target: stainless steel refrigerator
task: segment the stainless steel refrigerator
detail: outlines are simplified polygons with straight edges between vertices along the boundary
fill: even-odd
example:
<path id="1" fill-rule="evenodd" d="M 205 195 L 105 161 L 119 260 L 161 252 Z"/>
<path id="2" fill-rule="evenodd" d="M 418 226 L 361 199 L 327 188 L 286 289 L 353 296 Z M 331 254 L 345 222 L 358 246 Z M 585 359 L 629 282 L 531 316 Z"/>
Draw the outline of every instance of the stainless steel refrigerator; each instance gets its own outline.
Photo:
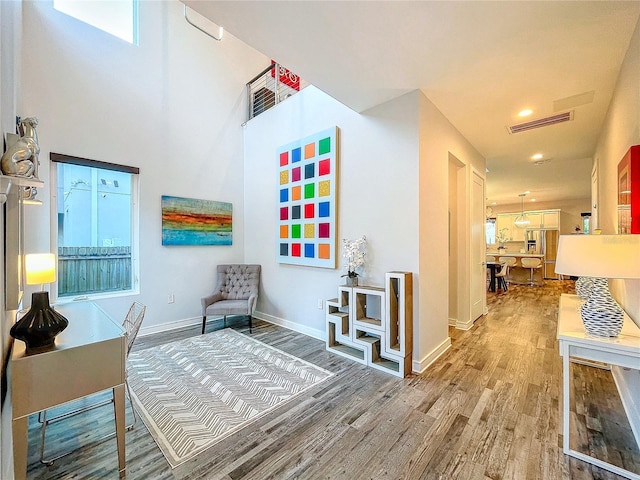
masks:
<path id="1" fill-rule="evenodd" d="M 555 229 L 534 229 L 526 231 L 526 247 L 527 253 L 543 254 L 543 258 L 544 268 L 544 278 L 549 279 L 557 279 L 558 277 L 555 271 L 555 267 L 559 234 L 559 230 Z"/>

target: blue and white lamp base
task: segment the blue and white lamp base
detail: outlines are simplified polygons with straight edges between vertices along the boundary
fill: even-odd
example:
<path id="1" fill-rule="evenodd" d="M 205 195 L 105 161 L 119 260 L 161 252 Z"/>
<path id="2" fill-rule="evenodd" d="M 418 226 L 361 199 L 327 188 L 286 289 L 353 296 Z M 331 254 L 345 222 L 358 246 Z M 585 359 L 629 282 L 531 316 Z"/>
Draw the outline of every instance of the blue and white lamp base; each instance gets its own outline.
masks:
<path id="1" fill-rule="evenodd" d="M 575 287 L 576 293 L 580 299 L 584 300 L 588 299 L 590 294 L 593 287 L 593 277 L 579 277 L 575 283 Z"/>
<path id="2" fill-rule="evenodd" d="M 608 280 L 605 278 L 591 278 L 591 290 L 586 301 L 580 306 L 581 315 L 586 331 L 590 334 L 602 337 L 617 337 L 623 327 L 624 311 L 611 295 L 608 286 Z"/>

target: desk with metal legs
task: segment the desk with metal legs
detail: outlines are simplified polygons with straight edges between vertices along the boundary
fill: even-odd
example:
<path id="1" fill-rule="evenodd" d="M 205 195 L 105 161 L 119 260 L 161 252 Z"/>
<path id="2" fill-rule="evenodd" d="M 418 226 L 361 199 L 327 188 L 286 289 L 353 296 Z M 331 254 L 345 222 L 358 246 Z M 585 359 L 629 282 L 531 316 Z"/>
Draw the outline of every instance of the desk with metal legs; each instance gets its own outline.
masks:
<path id="1" fill-rule="evenodd" d="M 28 416 L 67 402 L 108 389 L 113 389 L 119 476 L 125 476 L 125 405 L 124 400 L 125 378 L 125 329 L 115 322 L 93 303 L 81 302 L 54 307 L 69 320 L 69 326 L 57 336 L 54 349 L 46 352 L 26 356 L 24 342 L 16 340 L 13 347 L 11 373 L 11 385 L 14 467 L 15 480 L 26 479 Z"/>

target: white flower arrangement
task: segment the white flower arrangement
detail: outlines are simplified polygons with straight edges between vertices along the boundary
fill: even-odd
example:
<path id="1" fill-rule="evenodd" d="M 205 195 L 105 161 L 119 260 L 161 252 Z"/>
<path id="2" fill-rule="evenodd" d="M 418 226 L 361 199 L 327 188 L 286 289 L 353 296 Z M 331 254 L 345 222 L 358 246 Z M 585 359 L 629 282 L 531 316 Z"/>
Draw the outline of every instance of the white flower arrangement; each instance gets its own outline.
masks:
<path id="1" fill-rule="evenodd" d="M 366 252 L 366 238 L 363 234 L 363 236 L 355 240 L 342 239 L 343 247 L 343 257 L 346 261 L 347 274 L 341 276 L 347 276 L 352 278 L 358 276 L 356 269 L 363 266 L 365 264 Z"/>
<path id="2" fill-rule="evenodd" d="M 500 229 L 498 233 L 496 235 L 496 239 L 498 243 L 500 246 L 504 246 L 504 244 L 508 239 L 509 238 L 507 234 L 508 230 L 509 230 L 508 227 L 503 227 L 505 228 Z"/>

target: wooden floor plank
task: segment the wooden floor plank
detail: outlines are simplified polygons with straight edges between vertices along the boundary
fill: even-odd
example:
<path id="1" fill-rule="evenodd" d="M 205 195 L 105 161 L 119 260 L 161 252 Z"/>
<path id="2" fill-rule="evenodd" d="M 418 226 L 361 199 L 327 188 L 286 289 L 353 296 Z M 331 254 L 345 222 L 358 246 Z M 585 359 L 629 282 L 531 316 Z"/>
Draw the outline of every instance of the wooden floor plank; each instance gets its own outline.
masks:
<path id="1" fill-rule="evenodd" d="M 334 377 L 220 442 L 190 461 L 172 471 L 142 422 L 127 435 L 127 479 L 219 480 L 264 479 L 360 479 L 517 480 L 620 480 L 618 476 L 562 454 L 562 364 L 555 335 L 559 294 L 573 291 L 572 281 L 551 281 L 538 288 L 512 285 L 507 292 L 488 293 L 489 314 L 477 320 L 469 331 L 450 329 L 452 347 L 423 374 L 399 379 L 325 351 L 324 342 L 257 320 L 250 335 L 245 321 L 230 319 L 230 327 L 336 373 Z M 609 371 L 572 364 L 572 444 L 640 473 L 640 457 Z M 37 420 L 30 418 L 28 479 L 118 479 L 114 439 L 90 448 L 81 448 L 48 468 L 37 461 L 39 437 Z M 109 408 L 49 427 L 50 448 L 79 445 L 114 428 Z M 143 349 L 200 334 L 198 326 L 138 338 L 133 349 Z M 222 327 L 221 322 L 209 321 L 207 331 Z"/>

